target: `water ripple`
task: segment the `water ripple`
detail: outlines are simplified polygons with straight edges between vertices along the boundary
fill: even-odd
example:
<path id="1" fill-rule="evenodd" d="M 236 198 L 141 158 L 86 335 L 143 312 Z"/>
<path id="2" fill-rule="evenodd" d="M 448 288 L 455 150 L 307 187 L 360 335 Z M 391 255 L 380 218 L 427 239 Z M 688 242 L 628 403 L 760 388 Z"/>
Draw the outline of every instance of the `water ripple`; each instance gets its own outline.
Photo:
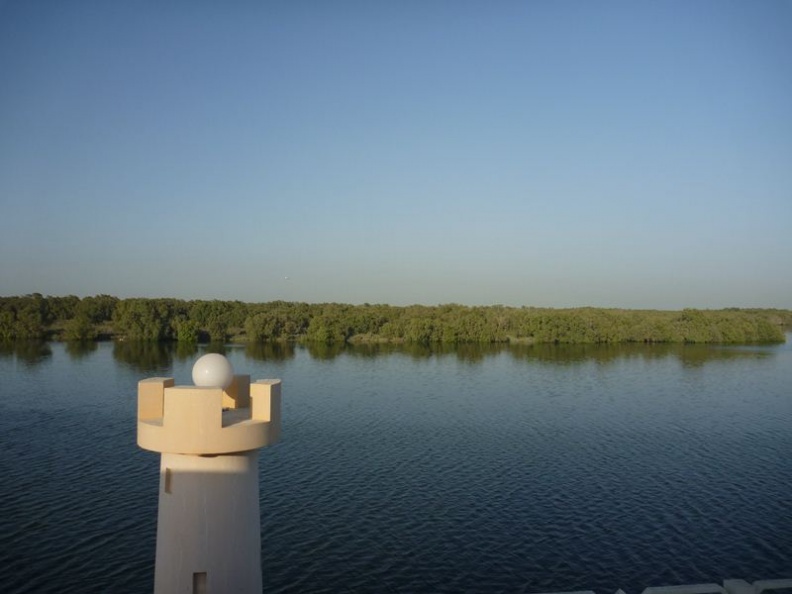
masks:
<path id="1" fill-rule="evenodd" d="M 284 441 L 260 457 L 264 582 L 270 592 L 526 592 L 586 589 L 639 592 L 648 585 L 718 581 L 732 576 L 752 580 L 791 573 L 792 409 L 787 393 L 792 381 L 791 352 L 786 359 L 738 359 L 703 368 L 679 366 L 673 358 L 626 359 L 604 367 L 585 361 L 564 365 L 498 356 L 471 368 L 451 358 L 412 359 L 395 355 L 374 359 L 341 357 L 330 363 L 313 363 L 298 356 L 277 370 L 284 376 Z M 24 408 L 7 398 L 0 399 L 0 507 L 0 563 L 7 569 L 0 585 L 3 592 L 144 592 L 152 589 L 159 458 L 135 447 L 133 395 L 108 391 L 107 376 L 115 374 L 132 394 L 135 378 L 106 362 L 80 377 L 80 392 L 69 395 L 58 389 L 64 382 L 29 369 L 3 368 L 6 390 L 16 393 L 33 383 L 54 405 Z M 265 363 L 236 359 L 234 365 L 265 377 L 274 375 Z M 48 370 L 67 369 L 61 348 L 55 344 Z"/>

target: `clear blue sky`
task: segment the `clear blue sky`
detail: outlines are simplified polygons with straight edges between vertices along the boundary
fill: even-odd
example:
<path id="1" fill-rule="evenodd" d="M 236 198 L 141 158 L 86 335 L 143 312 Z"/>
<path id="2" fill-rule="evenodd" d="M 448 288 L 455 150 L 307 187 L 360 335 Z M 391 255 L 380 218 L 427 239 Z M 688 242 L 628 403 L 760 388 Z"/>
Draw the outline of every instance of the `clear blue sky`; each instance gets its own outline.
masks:
<path id="1" fill-rule="evenodd" d="M 364 303 L 442 303 L 659 308 L 747 306 L 792 308 L 792 2 L 786 1 L 513 1 L 83 2 L 9 0 L 0 4 L 0 296 L 30 293 L 134 296 Z"/>

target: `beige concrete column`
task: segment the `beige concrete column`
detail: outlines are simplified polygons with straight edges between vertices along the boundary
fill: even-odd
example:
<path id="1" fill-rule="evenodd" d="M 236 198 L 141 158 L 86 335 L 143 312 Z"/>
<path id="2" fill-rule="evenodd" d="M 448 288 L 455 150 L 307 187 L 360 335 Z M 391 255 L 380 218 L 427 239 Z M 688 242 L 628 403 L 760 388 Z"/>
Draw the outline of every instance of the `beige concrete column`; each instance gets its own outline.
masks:
<path id="1" fill-rule="evenodd" d="M 260 594 L 262 589 L 258 449 L 276 443 L 280 437 L 281 407 L 280 380 L 260 380 L 251 386 L 249 376 L 234 376 L 228 388 L 185 386 L 174 386 L 172 378 L 151 378 L 138 383 L 138 446 L 161 454 L 155 577 L 155 594 Z"/>
<path id="2" fill-rule="evenodd" d="M 203 456 L 163 453 L 161 459 L 155 579 L 155 594 L 193 594 L 202 590 L 207 593 L 262 593 L 258 461 L 258 450 L 233 455 Z"/>

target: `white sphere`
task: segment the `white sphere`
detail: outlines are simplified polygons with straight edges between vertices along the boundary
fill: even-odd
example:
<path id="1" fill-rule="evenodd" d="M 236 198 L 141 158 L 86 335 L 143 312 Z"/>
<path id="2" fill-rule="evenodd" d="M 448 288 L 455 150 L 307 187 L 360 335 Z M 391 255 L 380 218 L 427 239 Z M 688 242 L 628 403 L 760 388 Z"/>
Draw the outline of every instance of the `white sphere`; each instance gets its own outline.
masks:
<path id="1" fill-rule="evenodd" d="M 192 378 L 195 385 L 201 387 L 217 387 L 225 389 L 230 385 L 233 379 L 234 371 L 232 365 L 225 356 L 215 353 L 211 353 L 201 356 L 195 363 L 192 370 Z"/>

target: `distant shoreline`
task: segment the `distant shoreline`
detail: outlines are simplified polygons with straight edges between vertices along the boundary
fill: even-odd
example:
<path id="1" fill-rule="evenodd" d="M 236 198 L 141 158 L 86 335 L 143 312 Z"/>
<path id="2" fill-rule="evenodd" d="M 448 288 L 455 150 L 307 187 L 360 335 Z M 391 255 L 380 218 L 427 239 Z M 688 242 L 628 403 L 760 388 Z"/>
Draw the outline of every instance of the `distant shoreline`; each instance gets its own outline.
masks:
<path id="1" fill-rule="evenodd" d="M 167 298 L 139 298 L 121 299 L 108 295 L 81 298 L 74 296 L 56 297 L 33 294 L 24 296 L 0 297 L 0 342 L 29 339 L 66 341 L 131 340 L 191 342 L 230 342 L 247 343 L 284 342 L 380 344 L 608 344 L 631 343 L 707 343 L 736 344 L 785 342 L 784 332 L 792 329 L 792 310 L 731 308 L 715 310 L 685 309 L 679 311 L 616 309 L 587 307 L 558 309 L 528 307 L 443 305 L 429 306 L 354 305 L 334 303 L 313 304 L 279 301 L 256 303 L 233 301 L 182 300 Z"/>

